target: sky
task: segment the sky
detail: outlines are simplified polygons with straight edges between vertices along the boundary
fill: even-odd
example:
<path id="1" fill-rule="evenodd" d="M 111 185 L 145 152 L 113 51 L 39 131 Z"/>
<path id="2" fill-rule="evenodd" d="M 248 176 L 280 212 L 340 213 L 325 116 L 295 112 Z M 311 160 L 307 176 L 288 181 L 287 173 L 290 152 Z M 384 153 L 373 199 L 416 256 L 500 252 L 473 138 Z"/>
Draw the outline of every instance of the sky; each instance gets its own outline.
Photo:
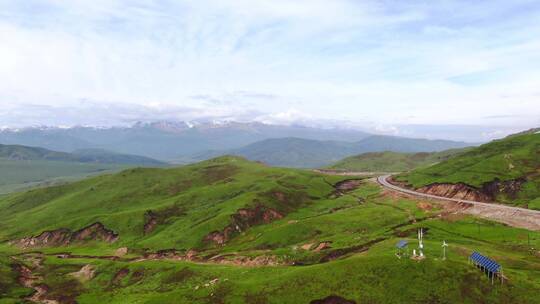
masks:
<path id="1" fill-rule="evenodd" d="M 355 127 L 398 135 L 436 136 L 447 132 L 447 137 L 474 140 L 493 138 L 512 132 L 540 125 L 540 2 L 523 0 L 428 1 L 292 0 L 202 0 L 192 1 L 40 0 L 0 0 L 0 127 L 17 127 L 35 125 L 120 125 L 142 120 L 221 120 L 256 121 L 268 123 Z"/>

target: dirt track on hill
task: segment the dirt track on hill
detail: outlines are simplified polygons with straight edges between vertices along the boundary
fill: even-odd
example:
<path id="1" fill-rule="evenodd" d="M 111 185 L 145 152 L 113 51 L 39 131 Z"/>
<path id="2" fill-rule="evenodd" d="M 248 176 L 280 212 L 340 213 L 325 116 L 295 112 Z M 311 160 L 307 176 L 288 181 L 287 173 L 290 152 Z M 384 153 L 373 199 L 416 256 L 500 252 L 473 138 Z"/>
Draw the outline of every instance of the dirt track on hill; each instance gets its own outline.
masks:
<path id="1" fill-rule="evenodd" d="M 384 187 L 390 190 L 398 192 L 412 197 L 430 199 L 445 204 L 465 206 L 468 208 L 460 208 L 458 212 L 472 215 L 503 223 L 515 227 L 523 228 L 531 230 L 540 231 L 540 211 L 508 206 L 494 203 L 488 203 L 454 198 L 450 198 L 423 193 L 397 186 L 388 182 L 389 175 L 385 175 L 377 177 L 377 182 Z"/>

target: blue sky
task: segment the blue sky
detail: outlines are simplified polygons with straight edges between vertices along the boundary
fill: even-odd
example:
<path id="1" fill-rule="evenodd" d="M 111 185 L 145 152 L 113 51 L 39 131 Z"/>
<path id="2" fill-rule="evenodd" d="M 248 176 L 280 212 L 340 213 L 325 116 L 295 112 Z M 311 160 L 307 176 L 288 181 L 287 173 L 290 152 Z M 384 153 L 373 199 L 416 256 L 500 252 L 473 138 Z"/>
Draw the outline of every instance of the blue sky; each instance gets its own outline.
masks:
<path id="1" fill-rule="evenodd" d="M 493 128 L 494 133 L 540 125 L 540 1 L 362 1 L 330 0 L 288 1 L 208 0 L 188 1 L 42 0 L 0 1 L 0 126 L 27 124 L 120 124 L 142 119 L 211 119 L 254 120 L 272 123 L 297 123 L 357 126 L 398 134 L 404 125 L 476 125 Z"/>

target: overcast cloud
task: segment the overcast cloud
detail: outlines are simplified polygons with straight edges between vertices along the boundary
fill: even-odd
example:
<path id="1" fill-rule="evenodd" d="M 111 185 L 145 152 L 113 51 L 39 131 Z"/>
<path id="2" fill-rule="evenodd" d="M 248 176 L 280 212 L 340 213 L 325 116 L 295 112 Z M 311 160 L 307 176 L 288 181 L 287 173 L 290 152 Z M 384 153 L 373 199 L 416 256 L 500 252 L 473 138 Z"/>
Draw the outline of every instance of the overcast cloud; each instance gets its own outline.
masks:
<path id="1" fill-rule="evenodd" d="M 459 125 L 498 126 L 493 131 L 540 126 L 540 3 L 536 1 L 414 1 L 276 0 L 120 1 L 0 0 L 0 127 L 43 124 L 74 125 L 113 125 L 148 119 L 207 119 L 256 120 L 271 123 L 341 122 L 401 134 L 407 130 L 396 127 L 406 125 Z"/>

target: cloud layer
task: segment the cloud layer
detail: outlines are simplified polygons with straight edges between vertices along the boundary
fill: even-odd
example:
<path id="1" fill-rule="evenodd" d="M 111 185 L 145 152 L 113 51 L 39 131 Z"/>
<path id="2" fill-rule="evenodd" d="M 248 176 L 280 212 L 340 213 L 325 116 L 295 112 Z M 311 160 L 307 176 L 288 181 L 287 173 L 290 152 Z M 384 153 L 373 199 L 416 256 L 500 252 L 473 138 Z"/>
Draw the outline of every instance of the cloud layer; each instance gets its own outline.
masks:
<path id="1" fill-rule="evenodd" d="M 406 124 L 454 124 L 532 126 L 540 123 L 540 8 L 538 1 L 441 1 L 436 4 L 423 1 L 377 1 L 317 0 L 295 1 L 277 0 L 125 1 L 105 0 L 83 1 L 31 0 L 0 2 L 0 101 L 0 126 L 19 123 L 92 124 L 113 124 L 143 118 L 206 118 L 257 119 L 261 121 L 347 121 L 357 124 L 385 125 Z"/>

